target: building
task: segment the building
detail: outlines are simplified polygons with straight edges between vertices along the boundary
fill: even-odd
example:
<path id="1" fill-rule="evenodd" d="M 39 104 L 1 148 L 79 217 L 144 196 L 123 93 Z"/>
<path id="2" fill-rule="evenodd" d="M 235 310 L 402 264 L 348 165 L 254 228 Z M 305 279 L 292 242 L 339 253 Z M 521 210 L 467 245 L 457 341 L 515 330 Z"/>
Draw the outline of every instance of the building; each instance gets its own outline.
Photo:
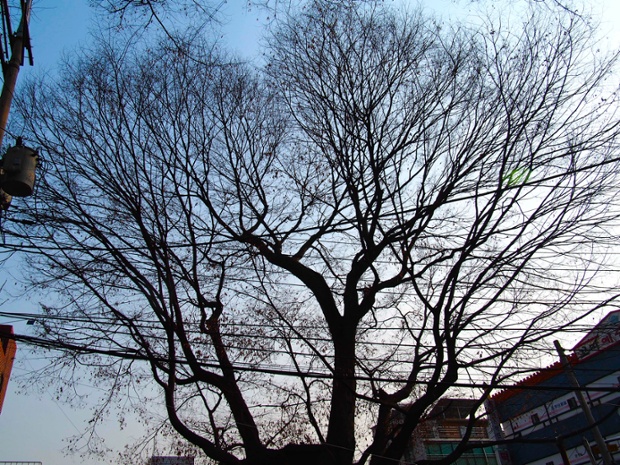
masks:
<path id="1" fill-rule="evenodd" d="M 150 460 L 150 465 L 194 465 L 194 457 L 188 456 L 153 456 Z"/>
<path id="2" fill-rule="evenodd" d="M 417 427 L 414 433 L 411 444 L 401 462 L 403 464 L 414 463 L 419 460 L 437 460 L 448 456 L 462 440 L 471 421 L 469 416 L 477 411 L 478 400 L 474 399 L 450 398 L 441 398 Z M 498 465 L 498 458 L 494 449 L 491 445 L 467 451 L 452 463 L 458 465 Z M 477 418 L 472 422 L 470 434 L 470 441 L 483 442 L 491 440 L 488 420 L 484 418 Z"/>
<path id="3" fill-rule="evenodd" d="M 0 465 L 42 465 L 42 461 L 0 461 Z"/>
<path id="4" fill-rule="evenodd" d="M 500 456 L 502 465 L 559 465 L 567 461 L 572 465 L 591 463 L 590 454 L 597 458 L 598 451 L 591 427 L 571 385 L 568 375 L 561 363 L 557 362 L 520 382 L 515 389 L 504 390 L 491 398 L 487 406 L 505 439 L 513 440 L 503 447 Z M 620 445 L 620 356 L 620 310 L 611 313 L 573 348 L 573 352 L 568 358 L 576 378 L 583 391 L 598 427 L 616 461 L 620 461 L 620 453 L 616 454 Z"/>
<path id="5" fill-rule="evenodd" d="M 2 408 L 8 385 L 9 380 L 16 351 L 16 343 L 12 336 L 13 334 L 13 330 L 12 326 L 6 325 L 0 325 L 0 413 L 2 412 Z"/>

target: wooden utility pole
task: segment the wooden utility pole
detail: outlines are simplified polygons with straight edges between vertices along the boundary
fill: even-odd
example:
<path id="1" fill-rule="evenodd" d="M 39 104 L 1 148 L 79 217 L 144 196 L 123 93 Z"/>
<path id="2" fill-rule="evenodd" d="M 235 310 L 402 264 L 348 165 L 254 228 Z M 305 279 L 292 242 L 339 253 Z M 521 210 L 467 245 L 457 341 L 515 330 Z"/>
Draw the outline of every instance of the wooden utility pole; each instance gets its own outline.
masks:
<path id="1" fill-rule="evenodd" d="M 568 457 L 566 449 L 563 442 L 562 438 L 558 436 L 557 438 L 556 436 L 556 444 L 560 453 L 562 460 L 563 465 L 570 465 L 570 461 Z"/>
<path id="2" fill-rule="evenodd" d="M 574 390 L 574 392 L 583 410 L 596 442 L 604 464 L 609 465 L 613 465 L 613 460 L 602 435 L 594 418 L 576 377 L 569 361 L 565 354 L 563 349 L 557 339 L 554 343 L 564 369 Z"/>
<path id="3" fill-rule="evenodd" d="M 18 28 L 14 34 L 12 31 L 9 11 L 8 0 L 0 0 L 2 8 L 2 19 L 4 26 L 5 34 L 8 38 L 10 53 L 10 57 L 8 63 L 4 58 L 4 52 L 2 59 L 2 68 L 4 79 L 2 90 L 0 94 L 0 148 L 2 145 L 19 71 L 24 59 L 24 51 L 28 48 L 31 66 L 33 64 L 32 59 L 29 31 L 28 27 L 31 8 L 32 0 L 21 0 L 21 18 Z"/>

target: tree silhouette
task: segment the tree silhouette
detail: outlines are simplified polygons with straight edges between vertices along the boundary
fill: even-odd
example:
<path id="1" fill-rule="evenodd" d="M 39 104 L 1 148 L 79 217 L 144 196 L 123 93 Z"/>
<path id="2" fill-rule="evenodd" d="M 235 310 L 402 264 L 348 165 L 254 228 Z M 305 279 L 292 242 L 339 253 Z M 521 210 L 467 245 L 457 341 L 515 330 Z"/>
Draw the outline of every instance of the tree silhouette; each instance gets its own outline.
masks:
<path id="1" fill-rule="evenodd" d="M 28 137 L 39 145 L 46 171 L 29 208 L 15 213 L 6 234 L 29 251 L 32 283 L 58 297 L 46 299 L 40 333 L 29 342 L 61 350 L 55 369 L 67 374 L 77 366 L 88 366 L 100 384 L 111 383 L 109 400 L 137 394 L 154 382 L 159 388 L 171 428 L 217 463 L 392 464 L 401 457 L 416 426 L 440 397 L 460 386 L 474 387 L 480 406 L 492 388 L 522 373 L 545 337 L 568 327 L 616 298 L 608 287 L 592 284 L 605 248 L 612 244 L 618 179 L 616 89 L 608 87 L 617 59 L 590 52 L 590 32 L 570 15 L 543 19 L 529 18 L 517 30 L 486 23 L 476 28 L 439 24 L 419 13 L 399 16 L 383 6 L 317 2 L 277 27 L 266 49 L 265 65 L 259 68 L 240 64 L 208 44 L 178 40 L 133 50 L 106 44 L 73 60 L 57 84 L 33 83 L 19 106 Z M 403 421 L 396 427 L 390 422 L 395 409 Z"/>

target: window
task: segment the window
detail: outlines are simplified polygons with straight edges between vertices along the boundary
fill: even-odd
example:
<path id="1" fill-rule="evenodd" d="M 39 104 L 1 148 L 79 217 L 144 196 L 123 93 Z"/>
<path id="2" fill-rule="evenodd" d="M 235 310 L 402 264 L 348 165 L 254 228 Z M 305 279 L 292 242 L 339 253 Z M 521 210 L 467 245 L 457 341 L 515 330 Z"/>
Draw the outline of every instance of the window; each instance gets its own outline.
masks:
<path id="1" fill-rule="evenodd" d="M 488 447 L 480 448 L 476 448 L 466 452 L 460 457 L 453 462 L 453 465 L 498 465 L 493 448 L 490 446 Z M 426 449 L 428 460 L 440 460 L 450 454 L 459 443 L 455 442 L 453 443 L 442 443 L 426 444 Z"/>
<path id="2" fill-rule="evenodd" d="M 540 419 L 538 414 L 535 413 L 531 415 L 531 418 L 532 424 L 536 425 L 540 423 Z"/>
<path id="3" fill-rule="evenodd" d="M 575 398 L 572 397 L 568 399 L 568 405 L 570 410 L 573 410 L 577 408 L 577 402 Z M 548 465 L 547 463 L 546 465 Z"/>

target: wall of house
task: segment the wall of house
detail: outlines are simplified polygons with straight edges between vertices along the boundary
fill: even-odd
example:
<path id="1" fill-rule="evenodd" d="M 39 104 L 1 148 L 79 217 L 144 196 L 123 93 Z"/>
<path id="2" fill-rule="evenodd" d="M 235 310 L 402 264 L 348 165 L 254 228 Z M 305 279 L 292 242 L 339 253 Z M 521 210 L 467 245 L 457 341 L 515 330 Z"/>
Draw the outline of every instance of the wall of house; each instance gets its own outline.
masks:
<path id="1" fill-rule="evenodd" d="M 421 460 L 439 460 L 447 456 L 454 451 L 466 433 L 470 422 L 469 417 L 472 411 L 477 409 L 478 401 L 474 399 L 456 399 L 442 398 L 429 413 L 426 419 L 416 428 L 409 448 L 400 464 L 411 464 Z M 454 465 L 497 465 L 498 461 L 495 449 L 490 445 L 486 447 L 481 447 L 467 451 L 452 463 Z M 472 440 L 484 442 L 490 441 L 488 420 L 479 418 L 471 426 L 470 436 Z"/>
<path id="2" fill-rule="evenodd" d="M 591 430 L 575 395 L 571 390 L 567 375 L 555 365 L 548 373 L 542 372 L 525 381 L 522 389 L 503 392 L 493 398 L 490 403 L 505 438 L 515 441 L 506 446 L 509 453 L 511 465 L 557 465 L 562 463 L 556 438 L 563 437 L 563 447 L 567 450 L 572 465 L 589 461 L 584 444 L 584 439 L 590 443 L 594 443 Z M 619 344 L 614 344 L 603 351 L 590 356 L 584 360 L 576 361 L 573 368 L 580 385 L 586 389 L 586 395 L 594 417 L 600 424 L 601 433 L 613 444 L 620 435 L 620 369 Z M 596 391 L 599 387 L 609 391 Z"/>

